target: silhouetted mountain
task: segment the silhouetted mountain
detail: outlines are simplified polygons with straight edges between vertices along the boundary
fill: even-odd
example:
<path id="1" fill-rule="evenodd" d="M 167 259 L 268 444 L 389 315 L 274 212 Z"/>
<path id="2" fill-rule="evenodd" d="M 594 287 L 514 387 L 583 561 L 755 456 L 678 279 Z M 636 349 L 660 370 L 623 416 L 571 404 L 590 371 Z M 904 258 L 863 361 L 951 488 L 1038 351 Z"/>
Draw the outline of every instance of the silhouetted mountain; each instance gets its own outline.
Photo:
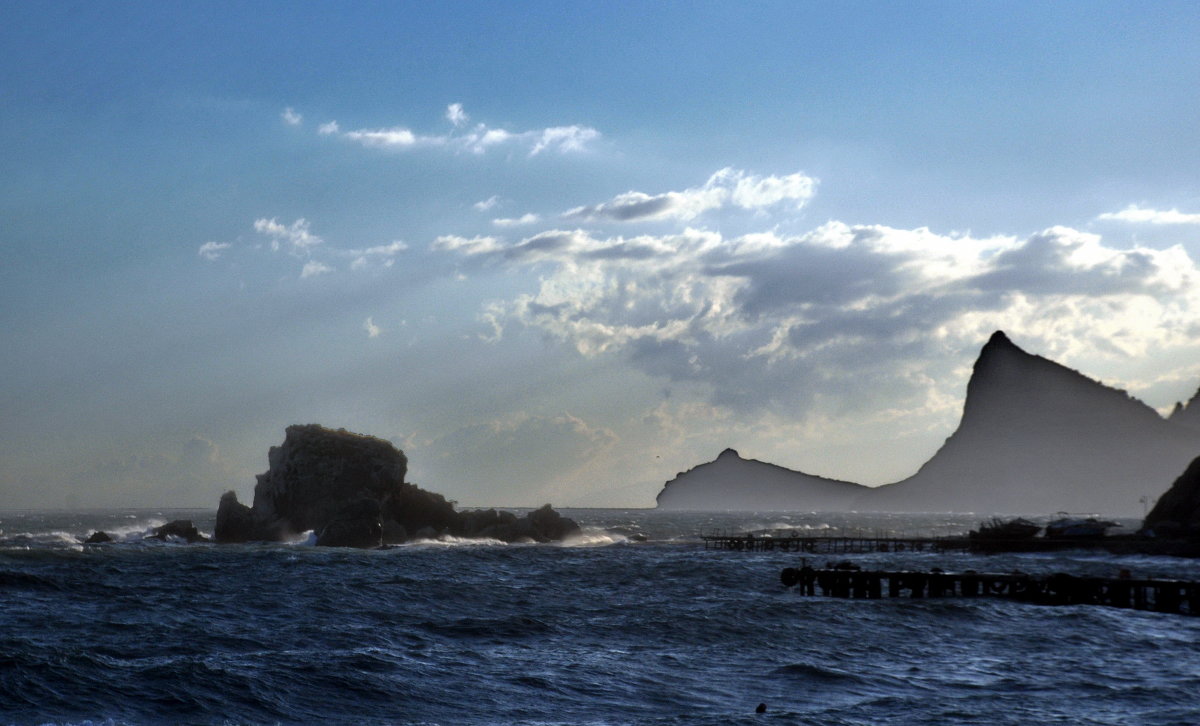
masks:
<path id="1" fill-rule="evenodd" d="M 982 348 L 969 382 L 960 425 L 931 459 L 910 478 L 873 489 L 824 479 L 757 462 L 762 471 L 730 464 L 696 477 L 705 467 L 716 467 L 723 460 L 700 466 L 675 480 L 659 496 L 660 505 L 678 509 L 826 509 L 832 506 L 863 511 L 950 511 L 992 513 L 1041 514 L 1065 511 L 1125 515 L 1141 513 L 1140 497 L 1160 495 L 1200 451 L 1200 394 L 1176 410 L 1169 421 L 1125 392 L 1104 385 L 1062 365 L 1020 349 L 998 330 Z M 836 503 L 847 492 L 858 492 L 850 502 Z M 815 487 L 814 481 L 835 487 Z"/>
<path id="2" fill-rule="evenodd" d="M 886 511 L 959 511 L 1033 513 L 1063 511 L 1135 514 L 1140 509 L 1139 498 L 1160 494 L 1200 450 L 1200 439 L 1195 432 L 1163 419 L 1154 410 L 1120 390 L 1107 387 L 1071 369 L 1020 349 L 1002 332 L 995 333 L 981 351 L 968 386 L 961 425 L 935 455 L 911 478 L 874 490 L 857 502 L 857 508 Z"/>
<path id="3" fill-rule="evenodd" d="M 1186 404 L 1177 402 L 1172 413 L 1168 416 L 1168 420 L 1173 423 L 1187 427 L 1194 430 L 1200 435 L 1200 391 L 1197 392 Z"/>
<path id="4" fill-rule="evenodd" d="M 843 511 L 867 488 L 862 485 L 810 475 L 752 459 L 744 459 L 732 448 L 724 450 L 714 461 L 699 465 L 668 482 L 656 498 L 661 509 L 722 511 L 745 510 L 788 510 Z"/>
<path id="5" fill-rule="evenodd" d="M 1174 482 L 1170 488 L 1158 500 L 1155 506 L 1145 518 L 1144 526 L 1162 536 L 1175 536 L 1184 535 L 1193 537 L 1200 533 L 1200 457 L 1197 457 Z"/>

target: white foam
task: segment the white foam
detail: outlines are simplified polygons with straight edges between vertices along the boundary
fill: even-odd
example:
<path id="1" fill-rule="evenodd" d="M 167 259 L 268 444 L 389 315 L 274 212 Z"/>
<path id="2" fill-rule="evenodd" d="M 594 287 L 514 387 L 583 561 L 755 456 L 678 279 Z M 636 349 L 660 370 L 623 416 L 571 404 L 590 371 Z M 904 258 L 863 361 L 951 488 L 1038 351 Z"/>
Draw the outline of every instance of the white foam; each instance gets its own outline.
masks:
<path id="1" fill-rule="evenodd" d="M 563 540 L 560 545 L 564 547 L 599 547 L 630 543 L 629 537 L 600 528 L 584 527 L 580 534 L 569 537 Z"/>

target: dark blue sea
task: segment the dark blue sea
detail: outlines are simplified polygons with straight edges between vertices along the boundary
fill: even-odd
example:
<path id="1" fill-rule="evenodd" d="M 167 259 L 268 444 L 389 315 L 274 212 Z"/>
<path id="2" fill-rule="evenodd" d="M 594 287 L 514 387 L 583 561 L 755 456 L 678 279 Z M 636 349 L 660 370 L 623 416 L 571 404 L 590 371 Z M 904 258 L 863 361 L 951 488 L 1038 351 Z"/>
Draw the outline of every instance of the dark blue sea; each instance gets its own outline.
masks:
<path id="1" fill-rule="evenodd" d="M 779 584 L 780 569 L 799 564 L 800 554 L 705 551 L 700 533 L 788 528 L 827 534 L 954 534 L 977 524 L 974 517 L 792 514 L 705 515 L 633 510 L 565 510 L 585 527 L 584 538 L 564 545 L 428 542 L 370 551 L 316 548 L 307 543 L 217 546 L 142 541 L 152 526 L 187 517 L 211 533 L 214 512 L 194 511 L 0 512 L 0 723 L 21 724 L 990 724 L 1200 724 L 1200 618 L 1088 606 L 1049 607 L 986 599 L 840 600 L 801 596 Z M 1125 567 L 1137 576 L 1200 579 L 1198 560 L 1073 553 L 985 556 L 908 553 L 849 556 L 864 567 L 1113 574 Z M 98 528 L 117 534 L 119 543 L 84 547 L 81 539 Z"/>

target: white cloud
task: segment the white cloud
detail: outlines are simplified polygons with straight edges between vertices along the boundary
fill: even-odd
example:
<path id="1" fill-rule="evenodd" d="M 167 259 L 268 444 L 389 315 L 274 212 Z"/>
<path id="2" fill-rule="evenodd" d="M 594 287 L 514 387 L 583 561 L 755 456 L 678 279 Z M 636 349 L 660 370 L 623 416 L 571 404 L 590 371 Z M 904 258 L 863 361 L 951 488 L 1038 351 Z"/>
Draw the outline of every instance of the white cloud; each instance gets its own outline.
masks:
<path id="1" fill-rule="evenodd" d="M 427 145 L 432 143 L 436 140 L 431 137 L 418 138 L 411 130 L 401 127 L 371 130 L 367 129 L 343 132 L 342 137 L 358 142 L 367 147 L 399 149 L 410 148 L 420 145 Z"/>
<path id="2" fill-rule="evenodd" d="M 323 243 L 322 238 L 311 233 L 308 220 L 301 218 L 297 219 L 290 225 L 281 224 L 276 218 L 269 219 L 261 218 L 254 222 L 255 231 L 270 238 L 272 249 L 278 250 L 281 242 L 287 242 L 295 251 L 303 251 Z"/>
<path id="3" fill-rule="evenodd" d="M 539 215 L 532 213 L 527 213 L 518 218 L 500 218 L 492 220 L 492 224 L 501 227 L 511 227 L 528 225 L 538 223 L 541 219 Z"/>
<path id="4" fill-rule="evenodd" d="M 231 243 L 220 243 L 213 241 L 209 241 L 200 246 L 198 251 L 198 255 L 208 260 L 215 260 L 219 258 L 223 251 L 231 247 Z"/>
<path id="5" fill-rule="evenodd" d="M 748 210 L 760 210 L 787 202 L 795 209 L 802 208 L 813 196 L 817 182 L 814 178 L 798 173 L 780 177 L 774 176 L 760 177 L 726 167 L 713 174 L 703 186 L 653 195 L 635 191 L 625 192 L 604 203 L 573 208 L 562 215 L 568 219 L 632 222 L 664 220 L 690 220 L 708 211 L 733 206 Z"/>
<path id="6" fill-rule="evenodd" d="M 529 154 L 532 156 L 549 149 L 564 152 L 574 152 L 583 151 L 589 143 L 600 137 L 599 132 L 593 128 L 576 125 L 548 128 L 540 132 L 528 132 L 537 138 Z"/>
<path id="7" fill-rule="evenodd" d="M 483 236 L 477 236 L 473 238 L 467 238 L 451 235 L 439 236 L 431 246 L 433 250 L 459 252 L 468 256 L 472 256 L 493 253 L 503 248 L 498 238 Z"/>
<path id="8" fill-rule="evenodd" d="M 1131 205 L 1117 213 L 1106 213 L 1099 215 L 1098 219 L 1106 221 L 1118 221 L 1134 223 L 1145 223 L 1159 225 L 1192 224 L 1200 225 L 1200 213 L 1181 213 L 1177 209 L 1161 210 L 1142 208 L 1137 205 Z"/>
<path id="9" fill-rule="evenodd" d="M 376 246 L 359 250 L 350 250 L 346 253 L 355 258 L 352 264 L 352 269 L 361 269 L 367 266 L 371 260 L 381 260 L 385 268 L 393 265 L 395 256 L 408 249 L 408 245 L 402 241 L 396 240 L 389 244 Z"/>
<path id="10" fill-rule="evenodd" d="M 339 133 L 340 128 L 336 120 L 319 125 L 318 132 L 321 135 L 331 135 Z"/>
<path id="11" fill-rule="evenodd" d="M 1190 345 L 1200 314 L 1200 270 L 1180 246 L 1164 250 L 1110 247 L 1098 236 L 1058 226 L 1026 238 L 941 235 L 928 230 L 831 222 L 799 236 L 760 233 L 727 239 L 717 232 L 688 229 L 683 234 L 604 237 L 581 230 L 547 230 L 513 243 L 461 241 L 438 249 L 479 256 L 519 269 L 538 265 L 538 281 L 528 292 L 489 304 L 480 316 L 496 336 L 514 324 L 542 331 L 586 356 L 620 355 L 646 373 L 674 384 L 703 386 L 716 404 L 737 408 L 872 407 L 881 395 L 897 397 L 933 416 L 932 402 L 958 399 L 963 371 L 930 369 L 930 360 L 954 361 L 981 344 L 994 329 L 1008 329 L 1017 339 L 1046 352 L 1064 338 L 1101 355 L 1142 355 L 1151 350 Z M 756 182 L 752 193 L 758 199 L 781 196 Z"/>
<path id="12" fill-rule="evenodd" d="M 333 272 L 333 268 L 319 261 L 310 260 L 303 266 L 301 274 L 302 279 Z"/>
<path id="13" fill-rule="evenodd" d="M 445 115 L 446 119 L 450 121 L 453 126 L 459 127 L 466 123 L 469 117 L 465 112 L 461 103 L 452 103 L 447 108 Z"/>
<path id="14" fill-rule="evenodd" d="M 369 338 L 378 338 L 382 332 L 382 329 L 374 323 L 372 317 L 367 317 L 363 326 L 368 335 Z"/>
<path id="15" fill-rule="evenodd" d="M 484 212 L 491 210 L 500 203 L 500 199 L 498 195 L 493 195 L 492 197 L 475 203 L 473 206 L 477 211 Z"/>
<path id="16" fill-rule="evenodd" d="M 601 135 L 595 128 L 579 125 L 564 126 L 519 132 L 489 127 L 481 122 L 463 133 L 458 132 L 466 123 L 469 118 L 460 103 L 448 106 L 445 116 L 453 125 L 456 131 L 449 134 L 421 135 L 404 126 L 373 129 L 361 129 L 341 132 L 335 124 L 322 126 L 320 132 L 325 135 L 337 136 L 370 147 L 397 151 L 437 147 L 461 153 L 483 154 L 496 147 L 515 146 L 527 148 L 530 157 L 548 150 L 566 153 L 583 151 Z"/>
<path id="17" fill-rule="evenodd" d="M 303 119 L 302 115 L 297 112 L 291 107 L 287 107 L 281 114 L 282 119 L 287 125 L 297 126 L 302 124 Z"/>

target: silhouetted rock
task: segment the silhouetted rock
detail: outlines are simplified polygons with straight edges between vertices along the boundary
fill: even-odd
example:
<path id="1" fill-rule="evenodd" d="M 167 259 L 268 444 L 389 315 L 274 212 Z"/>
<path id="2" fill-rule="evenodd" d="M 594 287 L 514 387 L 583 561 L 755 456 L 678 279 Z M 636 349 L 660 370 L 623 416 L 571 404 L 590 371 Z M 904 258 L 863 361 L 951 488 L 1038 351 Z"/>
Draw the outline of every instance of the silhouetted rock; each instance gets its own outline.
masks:
<path id="1" fill-rule="evenodd" d="M 1192 461 L 1186 469 L 1159 499 L 1144 521 L 1144 529 L 1152 530 L 1155 535 L 1165 537 L 1183 536 L 1190 537 L 1200 536 L 1200 456 Z"/>
<path id="2" fill-rule="evenodd" d="M 580 529 L 574 521 L 561 515 L 547 504 L 527 515 L 534 531 L 534 539 L 538 541 L 559 541 L 580 534 Z"/>
<path id="3" fill-rule="evenodd" d="M 1161 492 L 1200 451 L 1200 393 L 1166 419 L 1140 401 L 1052 361 L 1020 350 L 1002 331 L 995 332 L 981 350 L 968 383 L 960 425 L 937 452 L 912 476 L 897 483 L 871 488 L 814 477 L 764 463 L 744 460 L 728 449 L 716 461 L 700 465 L 668 482 L 657 498 L 660 509 L 922 511 L 956 511 L 989 514 L 1043 514 L 1059 511 L 1098 512 L 1109 516 L 1139 513 L 1141 498 Z"/>
<path id="4" fill-rule="evenodd" d="M 207 542 L 208 538 L 204 537 L 195 526 L 191 520 L 175 520 L 154 529 L 152 534 L 144 538 L 165 541 L 172 537 L 183 539 L 189 543 L 202 542 Z"/>
<path id="5" fill-rule="evenodd" d="M 820 477 L 751 459 L 744 459 L 733 449 L 724 449 L 715 461 L 699 465 L 668 482 L 657 496 L 658 508 L 673 510 L 704 510 L 711 511 L 744 510 L 752 511 L 785 510 L 838 511 L 847 509 L 852 501 L 868 489 L 862 485 Z"/>
<path id="6" fill-rule="evenodd" d="M 110 543 L 114 541 L 110 535 L 103 531 L 96 531 L 84 540 L 84 544 L 99 544 Z"/>
<path id="7" fill-rule="evenodd" d="M 342 509 L 317 535 L 316 546 L 325 546 L 369 548 L 381 546 L 382 541 L 383 528 L 380 501 L 369 498 L 362 498 Z"/>
<path id="8" fill-rule="evenodd" d="M 981 350 L 968 384 L 961 423 L 940 449 L 909 479 L 872 490 L 855 502 L 855 509 L 883 511 L 970 511 L 984 513 L 1040 514 L 1058 511 L 1094 512 L 1112 515 L 1138 513 L 1140 497 L 1161 491 L 1200 450 L 1200 439 L 1193 431 L 1163 419 L 1156 411 L 1119 389 L 1111 388 L 1057 363 L 1024 351 L 998 330 Z"/>
<path id="9" fill-rule="evenodd" d="M 541 541 L 561 538 L 579 530 L 575 523 L 546 508 L 521 519 L 509 512 L 458 512 L 446 498 L 405 481 L 407 457 L 386 440 L 339 430 L 335 431 L 314 424 L 287 427 L 283 445 L 269 449 L 269 470 L 258 476 L 252 508 L 240 503 L 234 492 L 228 492 L 220 499 L 214 536 L 221 543 L 285 540 L 310 530 L 317 532 L 318 545 L 368 547 L 443 536 L 492 537 L 510 542 L 524 536 Z"/>

